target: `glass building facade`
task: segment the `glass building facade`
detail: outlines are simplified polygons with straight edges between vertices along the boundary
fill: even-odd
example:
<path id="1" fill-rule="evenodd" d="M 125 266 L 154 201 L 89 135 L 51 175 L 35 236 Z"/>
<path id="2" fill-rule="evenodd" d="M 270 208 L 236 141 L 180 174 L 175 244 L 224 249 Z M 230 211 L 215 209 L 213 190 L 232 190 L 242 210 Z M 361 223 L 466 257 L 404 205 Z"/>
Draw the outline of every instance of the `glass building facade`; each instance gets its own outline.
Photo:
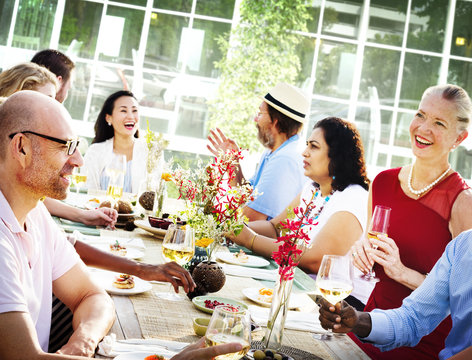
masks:
<path id="1" fill-rule="evenodd" d="M 232 27 L 239 22 L 239 0 L 0 0 L 0 68 L 5 69 L 19 62 L 28 61 L 36 51 L 46 48 L 55 48 L 68 54 L 76 63 L 75 81 L 65 105 L 73 117 L 78 132 L 83 136 L 92 137 L 94 121 L 105 98 L 115 90 L 129 88 L 139 98 L 142 128 L 148 121 L 152 129 L 168 134 L 171 139 L 171 151 L 205 154 L 208 113 L 207 101 L 213 97 L 218 87 L 219 72 L 213 64 L 224 56 L 217 44 L 217 36 L 228 38 Z M 340 116 L 356 123 L 363 137 L 370 176 L 384 168 L 399 166 L 411 162 L 408 127 L 424 89 L 432 85 L 450 82 L 463 87 L 472 95 L 472 0 L 310 0 L 308 32 L 299 34 L 302 40 L 297 50 L 302 65 L 296 84 L 312 95 L 310 121 L 305 132 L 318 120 L 327 116 Z M 452 165 L 467 179 L 472 179 L 472 140 L 466 141 L 451 156 Z"/>

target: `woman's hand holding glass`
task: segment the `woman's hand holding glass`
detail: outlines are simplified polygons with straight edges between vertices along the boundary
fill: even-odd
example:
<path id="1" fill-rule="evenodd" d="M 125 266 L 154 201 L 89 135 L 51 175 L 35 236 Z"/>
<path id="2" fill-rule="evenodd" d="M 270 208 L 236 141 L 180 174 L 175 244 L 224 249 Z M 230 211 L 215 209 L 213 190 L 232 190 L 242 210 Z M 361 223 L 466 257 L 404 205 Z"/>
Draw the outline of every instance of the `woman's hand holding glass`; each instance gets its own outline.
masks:
<path id="1" fill-rule="evenodd" d="M 236 308 L 228 305 L 218 305 L 215 309 L 210 320 L 205 336 L 205 341 L 207 346 L 214 346 L 229 343 L 240 343 L 242 346 L 242 350 L 237 352 L 218 356 L 215 357 L 216 360 L 236 360 L 241 358 L 250 350 L 251 334 L 250 318 L 248 310 Z"/>

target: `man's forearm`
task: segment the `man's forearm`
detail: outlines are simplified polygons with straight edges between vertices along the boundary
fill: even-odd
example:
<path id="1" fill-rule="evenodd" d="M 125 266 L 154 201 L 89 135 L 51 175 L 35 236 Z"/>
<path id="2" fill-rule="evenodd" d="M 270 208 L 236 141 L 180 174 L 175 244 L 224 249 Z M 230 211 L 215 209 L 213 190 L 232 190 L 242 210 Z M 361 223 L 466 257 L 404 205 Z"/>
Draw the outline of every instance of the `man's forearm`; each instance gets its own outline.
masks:
<path id="1" fill-rule="evenodd" d="M 115 317 L 115 311 L 113 302 L 109 296 L 105 294 L 96 293 L 85 298 L 74 311 L 73 322 L 74 332 L 68 342 L 65 346 L 68 350 L 72 349 L 71 353 L 91 356 L 94 352 L 100 340 L 106 335 L 113 324 Z"/>

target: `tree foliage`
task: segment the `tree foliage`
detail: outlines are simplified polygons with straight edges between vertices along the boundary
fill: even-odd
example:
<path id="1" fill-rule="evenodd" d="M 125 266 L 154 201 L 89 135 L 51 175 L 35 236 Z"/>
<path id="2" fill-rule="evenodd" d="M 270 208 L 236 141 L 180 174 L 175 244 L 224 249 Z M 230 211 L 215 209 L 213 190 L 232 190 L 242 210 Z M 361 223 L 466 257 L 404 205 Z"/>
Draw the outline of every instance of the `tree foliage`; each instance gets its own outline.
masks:
<path id="1" fill-rule="evenodd" d="M 228 55 L 214 65 L 221 71 L 220 82 L 216 98 L 210 102 L 210 127 L 218 126 L 238 142 L 241 147 L 255 150 L 259 145 L 256 139 L 256 133 L 252 127 L 252 115 L 256 113 L 262 96 L 272 87 L 282 81 L 290 83 L 294 82 L 300 69 L 300 61 L 296 53 L 296 48 L 301 38 L 291 31 L 306 31 L 306 22 L 310 17 L 304 0 L 244 0 L 240 7 L 241 22 L 233 29 L 228 41 L 222 35 L 218 41 L 221 51 Z"/>

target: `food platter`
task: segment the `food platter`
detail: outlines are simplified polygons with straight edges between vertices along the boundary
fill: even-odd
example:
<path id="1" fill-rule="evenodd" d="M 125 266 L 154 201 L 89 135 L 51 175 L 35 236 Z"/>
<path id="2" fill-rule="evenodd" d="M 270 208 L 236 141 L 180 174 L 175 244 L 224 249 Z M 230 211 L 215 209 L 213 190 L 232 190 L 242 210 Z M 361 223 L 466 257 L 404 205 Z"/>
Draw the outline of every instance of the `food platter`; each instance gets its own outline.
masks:
<path id="1" fill-rule="evenodd" d="M 262 288 L 257 288 L 253 287 L 251 288 L 246 288 L 242 290 L 243 295 L 245 296 L 252 301 L 262 306 L 266 307 L 270 307 L 272 302 L 265 299 L 264 300 L 264 296 L 261 296 L 259 292 Z M 291 294 L 291 296 L 289 302 L 289 309 L 296 309 L 303 305 L 301 300 L 299 296 L 296 295 L 298 294 Z"/>
<path id="2" fill-rule="evenodd" d="M 142 293 L 148 291 L 152 289 L 152 284 L 139 278 L 134 277 L 135 284 L 134 288 L 128 289 L 121 289 L 117 288 L 112 285 L 116 277 L 119 273 L 95 269 L 94 269 L 91 275 L 94 282 L 100 286 L 104 289 L 110 294 L 119 295 L 133 295 Z"/>
<path id="3" fill-rule="evenodd" d="M 228 305 L 243 309 L 248 309 L 247 305 L 241 302 L 227 298 L 215 296 L 199 296 L 192 299 L 192 302 L 196 308 L 204 312 L 211 314 L 213 313 L 214 309 L 209 308 L 205 307 L 205 301 L 210 300 L 208 301 L 213 302 L 215 301 L 219 303 L 222 303 L 222 305 Z"/>

